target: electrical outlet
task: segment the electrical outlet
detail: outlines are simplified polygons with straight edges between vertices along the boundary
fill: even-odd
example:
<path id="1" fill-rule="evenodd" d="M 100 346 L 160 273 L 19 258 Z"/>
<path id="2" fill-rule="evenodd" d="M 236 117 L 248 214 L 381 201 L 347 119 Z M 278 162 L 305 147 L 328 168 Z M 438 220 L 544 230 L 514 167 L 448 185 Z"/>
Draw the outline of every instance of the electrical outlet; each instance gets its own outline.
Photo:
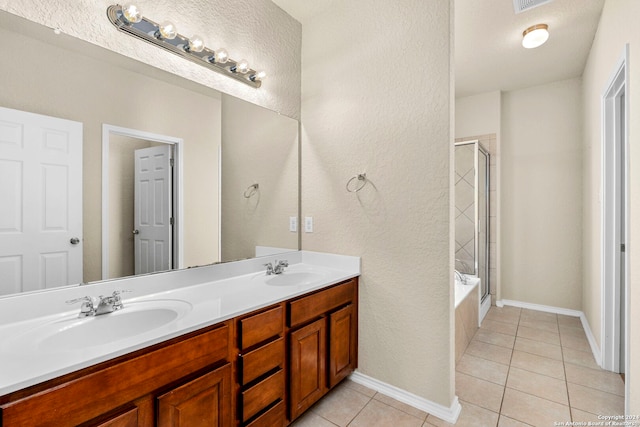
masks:
<path id="1" fill-rule="evenodd" d="M 292 216 L 290 217 L 289 218 L 289 231 L 292 232 L 297 232 L 297 217 L 293 216 Z"/>
<path id="2" fill-rule="evenodd" d="M 312 233 L 313 231 L 313 217 L 305 217 L 305 232 L 308 233 Z"/>

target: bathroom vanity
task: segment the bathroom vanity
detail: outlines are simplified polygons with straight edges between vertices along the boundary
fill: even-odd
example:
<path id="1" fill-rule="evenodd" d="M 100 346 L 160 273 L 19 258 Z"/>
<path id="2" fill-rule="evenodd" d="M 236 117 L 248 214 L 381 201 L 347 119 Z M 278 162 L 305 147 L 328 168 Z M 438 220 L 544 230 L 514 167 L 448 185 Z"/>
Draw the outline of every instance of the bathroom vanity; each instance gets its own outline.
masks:
<path id="1" fill-rule="evenodd" d="M 85 346 L 64 343 L 65 333 L 75 327 L 56 329 L 57 333 L 42 339 L 34 338 L 43 325 L 68 321 L 69 312 L 0 326 L 0 338 L 9 342 L 3 346 L 0 358 L 4 379 L 0 379 L 0 405 L 2 426 L 161 426 L 286 426 L 357 368 L 357 331 L 359 259 L 353 258 L 339 268 L 330 267 L 332 254 L 323 260 L 329 263 L 322 266 L 323 254 L 299 253 L 293 255 L 300 258 L 280 275 L 267 276 L 259 269 L 266 259 L 244 261 L 205 268 L 229 277 L 164 291 L 155 287 L 156 292 L 123 301 L 125 307 L 118 312 L 95 317 L 94 321 L 140 312 L 136 304 L 150 303 L 148 313 L 160 313 L 162 302 L 180 300 L 192 306 L 166 325 L 109 343 L 91 344 L 102 339 L 88 326 Z M 241 263 L 253 272 L 234 276 Z M 62 292 L 50 292 L 49 297 L 68 297 Z M 144 277 L 138 277 L 139 289 L 145 289 Z M 29 343 L 20 344 L 21 336 L 29 337 Z M 111 288 L 122 283 L 104 282 Z M 75 312 L 76 324 L 82 323 Z"/>

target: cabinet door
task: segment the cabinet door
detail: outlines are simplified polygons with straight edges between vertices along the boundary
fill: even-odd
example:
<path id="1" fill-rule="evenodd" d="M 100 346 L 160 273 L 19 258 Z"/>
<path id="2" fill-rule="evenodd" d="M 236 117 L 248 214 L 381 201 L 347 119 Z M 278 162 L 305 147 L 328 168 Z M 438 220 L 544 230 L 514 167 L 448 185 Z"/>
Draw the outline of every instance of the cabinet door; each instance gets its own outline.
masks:
<path id="1" fill-rule="evenodd" d="M 162 427 L 219 426 L 231 426 L 231 368 L 228 364 L 220 368 L 208 373 L 172 390 L 158 398 L 158 426 Z"/>
<path id="2" fill-rule="evenodd" d="M 329 387 L 333 387 L 352 372 L 355 368 L 357 347 L 357 326 L 355 310 L 353 305 L 349 305 L 331 314 L 329 322 Z"/>
<path id="3" fill-rule="evenodd" d="M 291 420 L 295 419 L 320 398 L 322 397 L 326 390 L 326 319 L 322 318 L 306 326 L 292 332 L 290 336 L 290 386 Z"/>

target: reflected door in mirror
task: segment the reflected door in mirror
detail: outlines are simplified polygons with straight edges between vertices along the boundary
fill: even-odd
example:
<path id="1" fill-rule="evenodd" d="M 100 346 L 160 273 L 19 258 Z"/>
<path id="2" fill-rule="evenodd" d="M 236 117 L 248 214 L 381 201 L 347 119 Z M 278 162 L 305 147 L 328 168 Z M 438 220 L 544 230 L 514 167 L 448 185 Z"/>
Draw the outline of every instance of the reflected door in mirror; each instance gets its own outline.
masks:
<path id="1" fill-rule="evenodd" d="M 56 287 L 82 282 L 82 123 L 5 108 L 0 108 L 0 241 L 0 295 Z"/>

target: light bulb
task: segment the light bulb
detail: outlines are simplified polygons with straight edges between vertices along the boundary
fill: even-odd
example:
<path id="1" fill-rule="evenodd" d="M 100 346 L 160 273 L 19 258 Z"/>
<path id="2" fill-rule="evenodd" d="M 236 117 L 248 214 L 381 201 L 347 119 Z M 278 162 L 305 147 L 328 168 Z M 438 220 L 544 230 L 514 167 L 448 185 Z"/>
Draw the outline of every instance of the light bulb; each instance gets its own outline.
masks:
<path id="1" fill-rule="evenodd" d="M 168 21 L 164 21 L 159 27 L 159 32 L 162 37 L 163 38 L 169 40 L 174 39 L 177 35 L 177 30 L 175 26 L 172 22 Z"/>
<path id="2" fill-rule="evenodd" d="M 201 52 L 204 48 L 204 43 L 203 39 L 199 36 L 195 35 L 189 39 L 188 46 L 188 51 L 197 52 Z"/>
<path id="3" fill-rule="evenodd" d="M 533 26 L 526 29 L 523 33 L 523 38 L 522 43 L 523 47 L 528 49 L 535 48 L 539 47 L 547 41 L 549 37 L 548 26 L 545 24 L 538 24 Z"/>
<path id="4" fill-rule="evenodd" d="M 242 74 L 246 74 L 247 73 L 249 69 L 249 65 L 247 61 L 245 59 L 241 59 L 243 60 L 238 61 L 235 68 L 236 68 L 236 71 L 242 73 Z"/>
<path id="5" fill-rule="evenodd" d="M 224 48 L 219 48 L 221 49 L 218 49 L 214 52 L 215 56 L 214 60 L 216 63 L 220 63 L 222 64 L 227 62 L 229 58 L 229 54 L 228 53 Z"/>
<path id="6" fill-rule="evenodd" d="M 136 5 L 128 3 L 122 6 L 122 10 L 123 16 L 127 22 L 132 23 L 139 23 L 142 19 L 142 13 L 140 9 Z"/>
<path id="7" fill-rule="evenodd" d="M 261 70 L 250 76 L 250 80 L 253 81 L 263 81 L 267 76 L 265 71 Z"/>

